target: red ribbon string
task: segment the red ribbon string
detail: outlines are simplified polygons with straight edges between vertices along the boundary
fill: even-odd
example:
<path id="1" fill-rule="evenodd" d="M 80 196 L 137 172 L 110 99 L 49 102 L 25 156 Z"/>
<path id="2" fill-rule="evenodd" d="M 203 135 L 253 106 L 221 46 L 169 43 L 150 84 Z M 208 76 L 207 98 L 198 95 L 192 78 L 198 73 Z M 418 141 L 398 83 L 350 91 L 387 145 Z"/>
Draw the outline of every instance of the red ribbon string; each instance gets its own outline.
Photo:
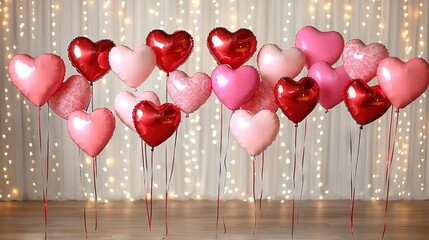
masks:
<path id="1" fill-rule="evenodd" d="M 47 220 L 48 212 L 48 192 L 49 172 L 49 165 L 50 145 L 50 140 L 49 121 L 49 108 L 48 111 L 47 123 L 48 127 L 47 130 L 46 157 L 46 162 L 45 160 L 46 168 L 46 174 L 44 196 L 43 201 L 44 199 L 44 206 L 45 234 L 45 238 L 47 238 L 47 230 L 48 218 Z"/>
<path id="2" fill-rule="evenodd" d="M 152 147 L 151 152 L 151 171 L 150 188 L 150 209 L 149 224 L 149 228 L 150 232 L 152 228 L 152 223 L 153 205 L 153 197 L 154 179 L 154 169 L 153 167 L 154 147 Z"/>
<path id="3" fill-rule="evenodd" d="M 394 153 L 395 149 L 395 142 L 394 140 L 393 142 L 392 149 L 388 165 L 388 167 L 386 170 L 386 183 L 387 187 L 386 194 L 385 206 L 384 217 L 384 224 L 383 229 L 382 238 L 383 240 L 387 229 L 387 214 L 389 201 L 390 185 L 390 178 L 391 168 L 393 160 Z M 396 138 L 398 127 L 399 114 L 399 110 L 396 111 L 397 114 L 395 126 L 394 138 L 393 139 L 395 140 Z M 389 137 L 389 144 L 390 142 L 390 135 Z M 391 124 L 390 127 L 391 129 Z M 390 148 L 390 143 L 389 146 Z"/>
<path id="4" fill-rule="evenodd" d="M 81 187 L 83 199 L 83 216 L 84 228 L 86 239 L 88 239 L 87 221 L 86 206 L 85 198 L 84 185 L 83 177 L 82 172 L 82 168 L 79 166 L 80 177 Z M 80 156 L 80 152 L 79 150 L 79 154 Z"/>
<path id="5" fill-rule="evenodd" d="M 257 213 L 256 208 L 257 210 L 256 199 L 256 191 L 255 187 L 256 183 L 256 158 L 254 157 L 252 161 L 252 190 L 254 202 L 254 222 L 253 231 L 253 235 L 255 235 L 256 223 L 257 225 L 256 217 Z"/>
<path id="6" fill-rule="evenodd" d="M 91 112 L 95 111 L 94 110 L 94 95 L 93 86 L 93 82 L 90 82 L 91 96 Z"/>
<path id="7" fill-rule="evenodd" d="M 262 207 L 263 189 L 264 172 L 265 158 L 265 152 L 262 152 L 261 167 L 261 185 L 259 201 L 260 218 L 264 217 L 263 216 Z"/>
<path id="8" fill-rule="evenodd" d="M 174 140 L 173 155 L 172 159 L 170 172 L 167 184 L 167 161 L 165 161 L 166 180 L 165 207 L 165 235 L 167 235 L 163 238 L 166 238 L 168 235 L 168 195 L 171 184 L 172 177 L 174 170 L 175 163 L 175 159 L 177 143 L 177 138 L 178 132 L 176 129 Z"/>
<path id="9" fill-rule="evenodd" d="M 97 158 L 95 157 L 93 157 L 93 164 L 92 168 L 93 172 L 93 184 L 94 188 L 95 204 L 95 226 L 94 230 L 97 230 L 98 226 L 98 207 L 97 205 L 98 201 L 97 186 L 96 182 L 97 176 Z"/>
<path id="10" fill-rule="evenodd" d="M 146 212 L 148 223 L 148 227 L 149 225 L 149 216 L 148 201 L 147 194 L 148 196 L 147 189 L 147 167 L 148 169 L 147 163 L 146 144 L 141 138 L 141 152 L 142 156 L 143 178 L 144 191 L 145 197 L 144 195 L 145 202 Z"/>
<path id="11" fill-rule="evenodd" d="M 303 193 L 304 181 L 304 169 L 305 151 L 305 146 L 307 131 L 307 119 L 305 119 L 304 126 L 303 146 L 302 150 L 301 165 L 301 185 L 299 202 L 296 217 L 297 222 L 298 224 L 301 202 Z"/>
<path id="12" fill-rule="evenodd" d="M 294 230 L 295 212 L 295 196 L 296 178 L 296 173 L 297 153 L 296 155 L 297 147 L 297 140 L 298 128 L 298 124 L 295 124 L 294 139 L 294 154 L 293 173 L 293 188 L 292 207 L 291 228 L 291 235 L 293 239 L 294 234 Z"/>
<path id="13" fill-rule="evenodd" d="M 358 165 L 359 157 L 361 141 L 361 138 L 363 127 L 364 126 L 360 126 L 359 131 L 358 139 L 358 143 L 356 157 L 355 165 L 354 170 L 354 174 L 352 182 L 352 195 L 350 211 L 350 226 L 352 237 L 354 234 L 354 216 L 355 200 L 356 184 Z"/>

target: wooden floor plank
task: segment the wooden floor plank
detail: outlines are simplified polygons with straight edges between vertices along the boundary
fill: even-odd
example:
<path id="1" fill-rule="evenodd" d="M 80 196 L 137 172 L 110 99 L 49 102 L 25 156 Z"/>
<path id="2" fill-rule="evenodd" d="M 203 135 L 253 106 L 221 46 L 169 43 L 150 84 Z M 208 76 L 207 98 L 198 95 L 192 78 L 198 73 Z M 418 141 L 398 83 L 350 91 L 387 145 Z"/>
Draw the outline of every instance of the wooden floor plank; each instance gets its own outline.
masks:
<path id="1" fill-rule="evenodd" d="M 169 239 L 291 239 L 291 203 L 286 201 L 283 205 L 278 201 L 263 201 L 262 208 L 263 217 L 261 219 L 259 208 L 255 208 L 257 212 L 255 235 L 252 234 L 254 225 L 255 207 L 253 203 L 238 201 L 226 201 L 222 203 L 220 223 L 217 232 L 215 228 L 216 222 L 216 201 L 188 200 L 189 201 L 171 200 L 169 204 L 168 215 Z M 145 239 L 162 239 L 165 235 L 164 210 L 163 201 L 154 201 L 152 231 L 148 230 L 147 218 L 144 201 L 128 202 L 119 201 L 98 204 L 99 220 L 99 229 L 94 231 L 95 215 L 95 208 L 94 203 L 87 203 L 88 239 L 116 239 L 120 240 Z M 295 205 L 300 206 L 299 217 L 296 221 L 294 239 L 353 239 L 350 232 L 349 201 L 336 201 L 301 201 Z M 36 201 L 26 201 L 22 202 L 0 202 L 0 239 L 43 239 L 44 235 L 43 220 L 43 203 Z M 429 201 L 392 201 L 389 206 L 388 219 L 388 227 L 385 239 L 429 239 Z M 83 220 L 83 202 L 75 201 L 55 202 L 51 201 L 48 205 L 48 239 L 85 239 Z M 381 239 L 384 220 L 384 201 L 357 201 L 355 207 L 355 234 L 354 239 Z M 227 227 L 227 232 L 223 233 L 223 218 Z"/>

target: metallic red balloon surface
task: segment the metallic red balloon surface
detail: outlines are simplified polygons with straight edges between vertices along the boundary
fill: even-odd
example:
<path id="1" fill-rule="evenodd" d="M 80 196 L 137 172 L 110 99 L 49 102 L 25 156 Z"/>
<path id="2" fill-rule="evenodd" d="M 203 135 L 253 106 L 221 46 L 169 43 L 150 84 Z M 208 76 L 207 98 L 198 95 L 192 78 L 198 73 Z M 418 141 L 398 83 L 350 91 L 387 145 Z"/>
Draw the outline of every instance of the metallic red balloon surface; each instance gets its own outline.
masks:
<path id="1" fill-rule="evenodd" d="M 180 109 L 175 106 L 175 105 L 168 103 L 158 106 L 151 102 L 152 101 L 143 100 L 136 105 L 133 110 L 132 116 L 135 127 L 137 131 L 141 137 L 149 146 L 154 147 L 159 145 L 170 137 L 176 130 L 181 120 Z"/>
<path id="2" fill-rule="evenodd" d="M 159 68 L 167 73 L 174 71 L 176 69 L 186 61 L 190 55 L 192 51 L 194 43 L 191 35 L 185 31 L 182 30 L 174 32 L 173 34 L 168 34 L 161 30 L 156 29 L 150 32 L 146 39 L 146 44 L 152 48 L 156 54 L 157 64 Z"/>
<path id="3" fill-rule="evenodd" d="M 98 41 L 94 43 L 89 39 L 85 37 L 76 37 L 70 44 L 68 48 L 68 55 L 71 62 L 74 67 L 87 79 L 92 82 L 96 81 L 109 72 L 111 68 L 108 59 L 110 50 L 115 46 L 114 42 L 106 39 Z"/>
<path id="4" fill-rule="evenodd" d="M 374 87 L 369 86 L 363 81 L 359 79 L 356 79 L 349 82 L 346 86 L 343 92 L 344 101 L 346 106 L 352 117 L 357 123 L 361 125 L 365 125 L 372 122 L 380 117 L 388 110 L 392 103 L 389 101 L 379 85 L 373 86 Z"/>
<path id="5" fill-rule="evenodd" d="M 297 123 L 301 122 L 314 109 L 318 102 L 320 89 L 316 81 L 309 77 L 304 77 L 297 82 L 291 78 L 285 77 L 279 80 L 274 89 L 275 101 L 282 111 L 292 122 Z"/>
<path id="6" fill-rule="evenodd" d="M 231 68 L 236 69 L 250 59 L 256 50 L 257 46 L 257 40 L 254 34 L 250 30 L 246 29 L 240 29 L 235 32 L 231 33 L 227 29 L 219 27 L 212 30 L 209 34 L 207 40 L 208 47 L 212 55 L 216 60 L 218 64 L 228 64 Z"/>

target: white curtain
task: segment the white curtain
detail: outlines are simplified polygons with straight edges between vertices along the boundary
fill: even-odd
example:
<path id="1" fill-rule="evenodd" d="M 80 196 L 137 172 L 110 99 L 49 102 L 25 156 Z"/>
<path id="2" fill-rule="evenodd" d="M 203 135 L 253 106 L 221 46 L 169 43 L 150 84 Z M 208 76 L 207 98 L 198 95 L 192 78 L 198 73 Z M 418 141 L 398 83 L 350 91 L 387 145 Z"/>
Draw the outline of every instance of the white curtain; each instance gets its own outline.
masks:
<path id="1" fill-rule="evenodd" d="M 90 199 L 94 197 L 92 173 L 92 160 L 77 148 L 68 135 L 65 121 L 44 106 L 42 110 L 42 153 L 39 148 L 37 109 L 21 95 L 8 79 L 7 68 L 10 59 L 14 54 L 26 53 L 34 57 L 47 52 L 59 54 L 66 61 L 67 76 L 77 73 L 68 60 L 67 47 L 71 40 L 78 36 L 86 36 L 92 40 L 109 39 L 133 49 L 144 43 L 147 35 L 152 29 L 162 29 L 170 33 L 182 28 L 192 34 L 196 45 L 191 56 L 179 69 L 191 74 L 200 71 L 210 74 L 216 65 L 206 46 L 207 35 L 215 27 L 222 26 L 232 31 L 247 27 L 257 36 L 259 50 L 265 43 L 274 43 L 283 48 L 294 46 L 295 35 L 303 26 L 312 25 L 323 31 L 335 30 L 341 33 L 346 41 L 357 38 L 367 43 L 381 42 L 389 49 L 390 55 L 406 60 L 415 57 L 428 58 L 428 42 L 429 2 L 425 0 L 403 0 L 399 1 L 377 0 L 306 0 L 302 1 L 284 0 L 273 1 L 241 0 L 192 0 L 169 1 L 139 0 L 131 1 L 109 0 L 49 0 L 45 1 L 15 0 L 4 0 L 0 2 L 1 33 L 0 44 L 0 91 L 0 166 L 0 200 L 41 199 L 45 181 L 44 175 L 47 146 L 47 136 L 49 131 L 49 199 Z M 222 164 L 222 173 L 219 181 L 220 143 L 220 107 L 213 93 L 207 103 L 198 111 L 183 119 L 178 130 L 176 160 L 170 190 L 171 198 L 215 199 L 217 195 L 218 182 L 226 186 L 221 197 L 225 199 L 233 198 L 248 201 L 253 199 L 252 184 L 252 160 L 235 142 L 231 136 L 227 147 L 228 122 L 231 112 L 223 108 L 223 155 L 227 151 L 226 170 Z M 303 199 L 341 199 L 350 197 L 350 177 L 352 169 L 350 161 L 349 140 L 351 136 L 355 156 L 359 127 L 351 118 L 342 102 L 327 114 L 319 105 L 309 116 L 305 147 Z M 391 199 L 429 199 L 428 129 L 429 125 L 429 99 L 426 93 L 400 112 L 397 134 L 395 140 L 395 147 L 391 177 Z M 116 118 L 116 128 L 112 140 L 98 158 L 98 197 L 103 201 L 121 199 L 140 200 L 146 191 L 143 183 L 149 180 L 142 170 L 140 137 Z M 294 125 L 278 111 L 281 121 L 281 128 L 276 140 L 265 152 L 264 180 L 261 185 L 261 157 L 256 157 L 256 195 L 263 188 L 263 199 L 290 200 L 294 194 L 293 183 Z M 385 168 L 390 117 L 390 110 L 382 118 L 364 127 L 356 183 L 357 199 L 384 199 L 386 191 L 385 180 Z M 94 84 L 94 106 L 112 109 L 116 94 L 125 90 L 132 91 L 111 72 Z M 170 171 L 174 141 L 174 136 L 154 150 L 154 198 L 162 198 L 165 190 L 165 149 L 168 149 L 168 171 Z M 157 68 L 136 93 L 148 90 L 154 91 L 165 101 L 165 74 Z M 301 158 L 303 143 L 304 122 L 299 127 L 297 153 L 298 160 L 295 196 L 299 196 L 301 185 Z M 256 53 L 248 63 L 255 66 Z M 307 75 L 305 68 L 300 76 Z M 375 79 L 369 84 L 377 84 Z"/>

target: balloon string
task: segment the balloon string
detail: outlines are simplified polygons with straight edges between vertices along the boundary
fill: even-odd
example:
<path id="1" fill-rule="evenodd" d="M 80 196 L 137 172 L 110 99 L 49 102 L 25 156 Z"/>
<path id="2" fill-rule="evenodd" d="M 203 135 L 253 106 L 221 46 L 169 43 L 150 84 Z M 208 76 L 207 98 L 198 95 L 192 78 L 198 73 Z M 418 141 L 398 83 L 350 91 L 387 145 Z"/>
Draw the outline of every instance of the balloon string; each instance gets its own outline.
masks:
<path id="1" fill-rule="evenodd" d="M 297 138 L 298 128 L 298 124 L 296 123 L 294 127 L 295 127 L 294 136 L 294 154 L 293 173 L 293 190 L 292 205 L 291 230 L 291 235 L 292 239 L 294 235 L 294 230 L 295 212 L 295 195 L 296 177 L 296 170 L 297 156 L 296 152 L 297 148 Z"/>
<path id="2" fill-rule="evenodd" d="M 388 149 L 386 159 L 386 170 L 385 179 L 385 183 L 387 183 L 388 179 L 389 160 L 390 156 L 391 146 L 391 138 L 393 122 L 393 107 L 391 108 L 390 121 L 389 126 L 388 143 Z"/>
<path id="3" fill-rule="evenodd" d="M 303 193 L 304 180 L 304 169 L 305 151 L 305 146 L 307 131 L 307 119 L 305 119 L 304 126 L 303 146 L 302 150 L 301 167 L 301 181 L 300 198 L 299 197 L 300 202 L 298 204 L 297 214 L 296 219 L 298 224 L 301 202 Z"/>
<path id="4" fill-rule="evenodd" d="M 393 141 L 392 149 L 390 158 L 389 162 L 389 166 L 387 170 L 387 183 L 386 198 L 385 205 L 384 218 L 384 222 L 382 238 L 383 240 L 385 235 L 387 227 L 387 215 L 389 199 L 390 185 L 390 178 L 391 168 L 393 160 L 394 153 L 395 149 L 395 141 Z M 399 110 L 398 109 L 396 113 L 397 113 L 395 126 L 394 139 L 396 139 L 397 132 L 398 128 L 399 112 Z"/>
<path id="5" fill-rule="evenodd" d="M 149 227 L 150 232 L 152 227 L 152 223 L 153 205 L 153 197 L 154 179 L 154 172 L 153 163 L 154 151 L 154 147 L 152 147 L 151 150 L 151 171 L 150 188 L 150 209 L 149 226 Z"/>
<path id="6" fill-rule="evenodd" d="M 353 160 L 353 151 L 352 134 L 352 129 L 350 129 L 349 142 L 349 146 L 350 168 L 350 198 L 352 198 L 353 192 Z"/>
<path id="7" fill-rule="evenodd" d="M 265 152 L 266 151 L 262 152 L 261 169 L 261 187 L 259 199 L 260 218 L 264 217 L 263 216 L 262 207 L 263 189 L 264 172 L 265 158 Z"/>
<path id="8" fill-rule="evenodd" d="M 228 121 L 227 139 L 226 148 L 225 157 L 224 155 L 223 163 L 225 171 L 224 177 L 224 181 L 223 185 L 224 193 L 225 195 L 225 189 L 227 177 L 228 170 L 227 163 L 227 159 L 229 146 L 230 140 L 230 124 L 233 112 L 232 111 Z M 225 233 L 227 232 L 226 222 L 225 221 L 225 217 L 223 217 L 224 234 Z"/>
<path id="9" fill-rule="evenodd" d="M 165 232 L 166 236 L 164 237 L 165 239 L 168 235 L 168 195 L 171 184 L 172 177 L 174 170 L 175 162 L 175 158 L 177 143 L 177 138 L 178 133 L 177 129 L 175 132 L 174 143 L 173 151 L 173 155 L 172 159 L 170 172 L 168 180 L 168 185 L 166 180 L 166 184 L 165 210 Z M 167 175 L 167 160 L 166 163 L 165 167 L 166 171 L 166 177 Z"/>
<path id="10" fill-rule="evenodd" d="M 146 150 L 146 146 L 143 140 L 141 138 L 141 152 L 142 156 L 143 178 L 144 191 L 145 197 L 145 201 L 146 213 L 148 221 L 148 225 L 149 223 L 149 218 L 148 203 L 147 194 L 148 196 L 147 189 L 147 180 L 146 182 L 147 174 L 147 161 Z"/>
<path id="11" fill-rule="evenodd" d="M 83 201 L 83 216 L 84 228 L 86 239 L 88 239 L 87 221 L 86 206 L 85 198 L 84 185 L 83 177 L 82 172 L 82 167 L 79 166 L 80 178 L 81 186 Z"/>
<path id="12" fill-rule="evenodd" d="M 95 226 L 94 230 L 96 231 L 98 227 L 98 207 L 97 205 L 98 201 L 97 186 L 96 182 L 97 174 L 97 157 L 93 157 L 93 164 L 92 168 L 93 172 L 93 184 L 94 188 L 95 204 Z"/>
<path id="13" fill-rule="evenodd" d="M 90 84 L 91 92 L 91 112 L 95 111 L 94 110 L 94 94 L 93 87 L 93 83 L 91 80 Z"/>
<path id="14" fill-rule="evenodd" d="M 220 198 L 221 194 L 220 190 L 221 186 L 222 163 L 222 155 L 223 135 L 223 110 L 222 103 L 219 103 L 220 112 L 220 116 L 219 120 L 220 120 L 219 124 L 220 132 L 219 151 L 219 165 L 218 180 L 217 199 L 216 221 L 216 237 L 217 235 L 217 231 L 219 223 L 220 211 Z"/>
<path id="15" fill-rule="evenodd" d="M 350 210 L 350 225 L 352 237 L 354 234 L 354 216 L 355 200 L 356 184 L 358 165 L 359 157 L 361 141 L 361 137 L 363 128 L 363 126 L 360 126 L 359 130 L 358 139 L 358 143 L 356 157 L 355 165 L 354 170 L 354 174 L 352 184 L 353 187 L 352 192 L 352 200 Z"/>
<path id="16" fill-rule="evenodd" d="M 46 174 L 44 195 L 43 199 L 44 203 L 44 213 L 45 233 L 45 238 L 47 238 L 47 227 L 48 221 L 47 217 L 48 205 L 48 192 L 49 172 L 49 163 L 50 147 L 49 149 L 50 141 L 49 120 L 49 108 L 48 110 L 47 124 L 48 126 L 47 131 L 46 156 L 45 165 L 46 169 Z"/>
<path id="17" fill-rule="evenodd" d="M 256 199 L 256 191 L 255 187 L 256 183 L 256 162 L 255 164 L 256 160 L 254 156 L 254 159 L 252 161 L 252 190 L 254 202 L 254 221 L 253 232 L 253 236 L 255 235 L 256 223 L 257 225 L 256 217 L 257 213 L 256 208 L 257 210 Z"/>
<path id="18" fill-rule="evenodd" d="M 39 144 L 39 149 L 41 156 L 42 154 L 42 141 L 41 137 L 42 139 L 41 134 L 41 109 L 42 111 L 41 107 L 38 107 L 38 128 Z"/>

